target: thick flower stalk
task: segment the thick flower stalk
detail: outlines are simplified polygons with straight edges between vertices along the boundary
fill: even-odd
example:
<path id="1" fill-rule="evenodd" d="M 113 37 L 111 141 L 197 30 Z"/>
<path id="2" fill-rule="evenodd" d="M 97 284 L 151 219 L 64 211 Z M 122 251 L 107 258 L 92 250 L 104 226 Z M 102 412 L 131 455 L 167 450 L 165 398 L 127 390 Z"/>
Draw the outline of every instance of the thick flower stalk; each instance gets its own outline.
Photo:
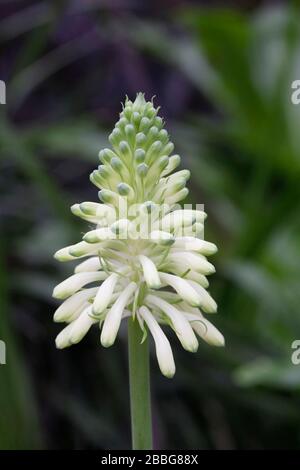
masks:
<path id="1" fill-rule="evenodd" d="M 171 347 L 162 327 L 169 326 L 175 333 L 184 349 L 193 353 L 198 349 L 198 336 L 211 345 L 220 346 L 224 344 L 223 336 L 204 315 L 216 313 L 217 305 L 207 290 L 208 286 L 207 276 L 215 272 L 214 267 L 206 258 L 216 252 L 216 246 L 202 239 L 203 226 L 206 215 L 203 211 L 194 209 L 182 209 L 178 204 L 188 193 L 186 183 L 190 175 L 188 170 L 174 171 L 180 163 L 180 156 L 172 154 L 174 147 L 152 102 L 146 102 L 142 94 L 138 94 L 134 103 L 127 99 L 119 120 L 109 138 L 112 148 L 103 149 L 99 155 L 101 164 L 89 177 L 99 191 L 100 202 L 85 202 L 71 206 L 72 212 L 88 222 L 91 228 L 78 243 L 60 250 L 54 255 L 59 261 L 80 260 L 74 274 L 55 287 L 53 297 L 65 300 L 55 312 L 54 321 L 69 323 L 56 338 L 56 346 L 61 349 L 79 342 L 94 324 L 99 326 L 101 344 L 105 347 L 113 346 L 122 320 L 130 316 L 140 328 L 144 339 L 150 333 L 153 338 L 159 367 L 165 376 L 172 377 L 176 371 Z"/>

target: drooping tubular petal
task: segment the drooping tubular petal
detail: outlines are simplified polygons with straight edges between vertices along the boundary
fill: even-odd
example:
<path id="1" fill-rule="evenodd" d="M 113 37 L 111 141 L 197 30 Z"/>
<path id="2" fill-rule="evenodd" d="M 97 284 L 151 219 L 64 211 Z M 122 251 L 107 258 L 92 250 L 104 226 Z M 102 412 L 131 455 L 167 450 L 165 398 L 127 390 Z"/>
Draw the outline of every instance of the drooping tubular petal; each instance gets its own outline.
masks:
<path id="1" fill-rule="evenodd" d="M 167 166 L 164 170 L 161 175 L 163 177 L 169 174 L 180 164 L 180 160 L 181 160 L 179 155 L 172 155 L 169 159 L 168 165 Z"/>
<path id="2" fill-rule="evenodd" d="M 182 300 L 178 294 L 174 292 L 160 290 L 156 292 L 155 293 L 155 294 L 168 302 L 172 304 L 179 304 Z"/>
<path id="3" fill-rule="evenodd" d="M 93 304 L 93 310 L 94 314 L 98 314 L 103 312 L 106 309 L 110 302 L 117 282 L 119 277 L 117 273 L 112 273 L 102 284 L 99 288 L 95 297 Z"/>
<path id="4" fill-rule="evenodd" d="M 150 294 L 146 298 L 145 300 L 150 307 L 153 306 L 157 307 L 162 310 L 165 314 L 171 321 L 177 336 L 181 343 L 184 348 L 189 351 L 193 352 L 197 351 L 198 347 L 198 342 L 194 333 L 189 323 L 181 312 L 172 305 L 162 299 Z"/>
<path id="5" fill-rule="evenodd" d="M 71 323 L 75 321 L 82 313 L 87 307 L 91 305 L 89 301 L 85 301 L 77 310 L 76 309 L 73 313 L 68 319 L 66 322 L 67 323 Z"/>
<path id="6" fill-rule="evenodd" d="M 155 344 L 157 358 L 159 365 L 162 374 L 169 378 L 173 377 L 176 371 L 172 350 L 170 344 L 167 338 L 156 320 L 147 307 L 143 306 L 138 310 L 140 314 L 145 321 L 153 337 Z"/>
<path id="7" fill-rule="evenodd" d="M 89 216 L 94 216 L 99 218 L 100 219 L 104 217 L 108 218 L 108 219 L 112 220 L 116 218 L 115 214 L 115 210 L 111 207 L 107 205 L 88 201 L 89 202 L 84 202 L 79 205 L 80 210 L 85 214 Z"/>
<path id="8" fill-rule="evenodd" d="M 101 265 L 100 260 L 98 256 L 94 256 L 96 257 L 92 257 L 84 261 L 77 265 L 74 271 L 75 273 L 84 272 L 94 272 L 100 269 L 101 267 Z"/>
<path id="9" fill-rule="evenodd" d="M 209 283 L 206 277 L 202 274 L 193 270 L 189 270 L 184 276 L 184 278 L 188 280 L 192 280 L 201 285 L 202 287 L 207 288 L 209 285 Z"/>
<path id="10" fill-rule="evenodd" d="M 188 237 L 176 237 L 175 243 L 174 244 L 174 248 L 180 248 L 186 251 L 196 251 L 206 256 L 212 255 L 216 253 L 217 249 L 216 245 L 210 242 L 195 237 L 191 237 L 187 236 Z"/>
<path id="11" fill-rule="evenodd" d="M 195 332 L 204 340 L 209 344 L 215 346 L 224 346 L 225 344 L 224 336 L 221 333 L 215 326 L 204 317 L 200 318 L 198 316 L 191 314 L 186 314 L 186 317 L 190 322 Z"/>
<path id="12" fill-rule="evenodd" d="M 206 277 L 202 274 L 194 270 L 190 269 L 184 269 L 186 266 L 179 265 L 173 262 L 167 265 L 167 271 L 171 273 L 176 275 L 183 279 L 189 280 L 193 280 L 201 285 L 205 288 L 209 287 L 209 283 Z"/>
<path id="13" fill-rule="evenodd" d="M 215 272 L 214 266 L 210 263 L 201 255 L 196 253 L 190 252 L 171 252 L 168 258 L 170 262 L 173 262 L 186 269 L 192 269 L 201 273 L 205 275 L 211 274 Z"/>
<path id="14" fill-rule="evenodd" d="M 189 211 L 180 210 L 176 210 L 166 215 L 161 219 L 157 222 L 158 228 L 161 230 L 169 231 L 180 228 L 184 231 L 184 227 L 191 225 L 196 222 L 196 217 Z"/>
<path id="15" fill-rule="evenodd" d="M 104 272 L 83 272 L 81 273 L 77 273 L 71 276 L 56 286 L 53 291 L 53 297 L 59 299 L 65 299 L 73 294 L 87 284 L 97 281 L 101 281 L 107 278 L 107 274 Z"/>
<path id="16" fill-rule="evenodd" d="M 168 232 L 157 230 L 155 230 L 150 233 L 150 240 L 157 244 L 166 245 L 168 246 L 173 244 L 175 240 L 175 239 L 172 234 L 171 234 Z"/>
<path id="17" fill-rule="evenodd" d="M 81 341 L 81 340 L 87 333 L 93 324 L 97 322 L 97 320 L 91 316 L 92 314 L 92 309 L 89 305 L 73 323 L 71 323 L 72 327 L 70 330 L 69 335 L 69 340 L 71 344 L 75 344 Z"/>
<path id="18" fill-rule="evenodd" d="M 184 227 L 184 230 L 174 230 L 174 233 L 175 237 L 179 237 L 180 238 L 183 236 L 188 237 L 192 237 L 202 239 L 204 235 L 204 227 L 203 223 L 196 222 L 192 225 L 188 225 Z"/>
<path id="19" fill-rule="evenodd" d="M 71 344 L 69 340 L 71 330 L 73 325 L 71 323 L 63 329 L 57 336 L 55 340 L 57 350 L 58 349 L 63 349 L 67 347 L 71 346 Z"/>
<path id="20" fill-rule="evenodd" d="M 201 298 L 197 291 L 192 287 L 188 281 L 177 276 L 171 274 L 159 272 L 160 277 L 162 282 L 166 283 L 166 284 L 171 286 L 179 295 L 182 299 L 186 301 L 193 306 L 200 306 L 201 302 Z"/>
<path id="21" fill-rule="evenodd" d="M 179 212 L 177 213 L 183 212 L 190 215 L 190 216 L 195 217 L 197 222 L 203 223 L 207 216 L 207 215 L 204 211 L 200 210 L 192 209 L 179 209 L 173 212 Z"/>
<path id="22" fill-rule="evenodd" d="M 161 282 L 159 274 L 155 265 L 151 259 L 143 255 L 140 255 L 139 258 L 140 263 L 141 263 L 145 280 L 149 288 L 157 289 L 161 286 Z"/>
<path id="23" fill-rule="evenodd" d="M 108 227 L 103 227 L 88 232 L 84 235 L 83 240 L 88 243 L 90 244 L 99 243 L 100 241 L 111 240 L 116 239 L 116 234 L 112 232 L 110 228 Z"/>
<path id="24" fill-rule="evenodd" d="M 173 195 L 166 198 L 165 202 L 171 206 L 172 206 L 180 201 L 186 197 L 188 197 L 187 196 L 189 192 L 188 188 L 184 188 L 182 189 Z"/>
<path id="25" fill-rule="evenodd" d="M 59 306 L 54 315 L 54 321 L 57 322 L 69 321 L 74 312 L 81 308 L 84 303 L 95 295 L 96 296 L 97 288 L 88 288 L 90 289 L 85 289 L 76 293 L 67 299 Z"/>
<path id="26" fill-rule="evenodd" d="M 84 220 L 94 224 L 98 224 L 103 222 L 101 221 L 106 218 L 100 218 L 96 216 L 92 216 L 92 215 L 89 216 L 85 214 L 81 211 L 80 206 L 79 204 L 73 204 L 75 205 L 71 206 L 71 212 L 75 215 L 83 219 Z"/>
<path id="27" fill-rule="evenodd" d="M 123 311 L 137 287 L 136 283 L 132 282 L 131 281 L 120 295 L 107 314 L 102 328 L 101 337 L 101 344 L 105 347 L 111 346 L 114 342 L 119 329 L 120 324 L 122 317 Z"/>
<path id="28" fill-rule="evenodd" d="M 85 257 L 86 256 L 93 255 L 97 254 L 97 250 L 103 245 L 101 243 L 97 244 L 91 244 L 84 242 L 86 241 L 82 241 L 78 243 L 69 247 L 68 246 L 69 252 L 69 254 L 77 258 Z"/>
<path id="29" fill-rule="evenodd" d="M 210 313 L 215 313 L 217 310 L 217 304 L 207 291 L 206 289 L 205 289 L 200 285 L 193 281 L 189 280 L 190 285 L 197 291 L 201 298 L 201 306 L 205 312 Z"/>
<path id="30" fill-rule="evenodd" d="M 93 323 L 97 321 L 90 316 L 91 310 L 91 306 L 88 306 L 81 314 L 76 320 L 71 323 L 59 333 L 59 334 L 56 338 L 56 346 L 58 349 L 62 349 L 74 344 L 78 343 L 86 334 L 89 330 Z"/>
<path id="31" fill-rule="evenodd" d="M 57 260 L 62 262 L 75 260 L 77 258 L 69 253 L 69 248 L 71 247 L 65 247 L 55 252 L 54 257 Z"/>

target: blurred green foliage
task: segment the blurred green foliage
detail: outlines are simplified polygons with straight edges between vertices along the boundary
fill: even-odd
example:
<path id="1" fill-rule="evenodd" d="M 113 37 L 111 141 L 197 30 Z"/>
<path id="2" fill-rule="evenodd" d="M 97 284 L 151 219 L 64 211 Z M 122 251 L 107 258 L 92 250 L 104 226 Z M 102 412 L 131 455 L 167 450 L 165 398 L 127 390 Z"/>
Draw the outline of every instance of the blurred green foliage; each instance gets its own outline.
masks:
<path id="1" fill-rule="evenodd" d="M 1 203 L 0 339 L 7 341 L 7 366 L 0 366 L 0 448 L 129 448 L 129 407 L 126 356 L 126 335 L 111 351 L 101 349 L 97 332 L 69 351 L 59 352 L 53 347 L 57 328 L 51 320 L 55 305 L 51 298 L 52 288 L 70 269 L 52 261 L 52 252 L 76 239 L 83 228 L 69 213 L 69 205 L 82 200 L 95 200 L 96 194 L 89 185 L 88 175 L 97 163 L 97 153 L 103 145 L 124 96 L 142 90 L 156 94 L 184 167 L 192 169 L 190 201 L 205 204 L 209 216 L 206 226 L 207 238 L 220 246 L 215 261 L 218 273 L 211 279 L 211 289 L 220 307 L 215 322 L 227 339 L 226 349 L 216 350 L 203 344 L 196 355 L 187 354 L 174 344 L 178 372 L 172 382 L 162 378 L 153 361 L 152 375 L 155 445 L 160 448 L 300 448 L 300 368 L 291 363 L 291 341 L 300 338 L 300 242 L 299 231 L 300 107 L 290 104 L 291 82 L 300 77 L 300 32 L 299 13 L 291 4 L 244 12 L 236 10 L 195 8 L 188 5 L 168 10 L 160 17 L 126 9 L 117 12 L 100 6 L 69 9 L 63 5 L 58 11 L 51 2 L 40 2 L 9 14 L 0 23 L 1 48 L 13 57 L 7 62 L 8 104 L 0 109 Z"/>

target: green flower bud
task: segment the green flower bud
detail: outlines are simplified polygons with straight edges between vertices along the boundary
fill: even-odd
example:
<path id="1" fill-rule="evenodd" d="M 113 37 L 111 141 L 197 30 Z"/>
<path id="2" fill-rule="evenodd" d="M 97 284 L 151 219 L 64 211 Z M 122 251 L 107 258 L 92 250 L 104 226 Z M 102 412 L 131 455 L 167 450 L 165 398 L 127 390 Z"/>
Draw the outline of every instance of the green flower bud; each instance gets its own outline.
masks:
<path id="1" fill-rule="evenodd" d="M 121 117 L 119 121 L 116 123 L 116 127 L 120 128 L 122 131 L 128 123 L 128 121 L 125 117 Z"/>
<path id="2" fill-rule="evenodd" d="M 163 125 L 163 121 L 161 117 L 157 116 L 157 118 L 156 116 L 154 120 L 154 124 L 157 128 L 161 129 Z"/>
<path id="3" fill-rule="evenodd" d="M 147 201 L 143 203 L 140 208 L 141 213 L 143 213 L 150 214 L 158 209 L 157 203 L 156 205 L 153 201 Z"/>
<path id="4" fill-rule="evenodd" d="M 123 234 L 128 236 L 128 231 L 130 230 L 131 224 L 129 220 L 127 219 L 119 219 L 119 220 L 115 222 L 110 226 L 110 230 L 117 235 Z"/>
<path id="5" fill-rule="evenodd" d="M 152 142 L 153 140 L 157 139 L 158 133 L 159 131 L 157 127 L 156 126 L 152 126 L 149 131 L 147 135 L 147 138 L 148 142 Z"/>
<path id="6" fill-rule="evenodd" d="M 163 146 L 163 144 L 158 140 L 159 141 L 155 141 L 150 147 L 147 152 L 146 160 L 150 164 L 157 158 L 161 151 Z"/>
<path id="7" fill-rule="evenodd" d="M 149 168 L 147 164 L 143 163 L 142 163 L 137 166 L 137 171 L 140 177 L 142 177 L 142 178 L 146 176 L 148 172 Z"/>
<path id="8" fill-rule="evenodd" d="M 158 167 L 160 170 L 161 171 L 165 169 L 168 164 L 169 160 L 169 158 L 165 155 L 164 155 L 158 159 Z"/>
<path id="9" fill-rule="evenodd" d="M 138 127 L 140 123 L 141 117 L 140 113 L 136 111 L 134 113 L 133 111 L 132 118 L 132 122 Z"/>
<path id="10" fill-rule="evenodd" d="M 169 196 L 175 193 L 176 193 L 184 188 L 186 184 L 186 180 L 182 178 L 178 178 L 180 179 L 174 181 L 173 184 L 171 181 L 167 186 L 167 188 L 165 192 L 165 196 Z"/>
<path id="11" fill-rule="evenodd" d="M 151 120 L 146 117 L 143 117 L 141 120 L 139 130 L 142 132 L 148 132 L 146 131 L 150 128 L 151 124 Z"/>
<path id="12" fill-rule="evenodd" d="M 100 176 L 105 179 L 105 178 L 109 178 L 111 175 L 111 174 L 107 166 L 103 165 L 99 165 L 98 167 L 98 171 Z"/>
<path id="13" fill-rule="evenodd" d="M 127 105 L 126 106 L 124 109 L 124 117 L 128 120 L 130 121 L 131 120 L 132 112 L 132 107 Z"/>
<path id="14" fill-rule="evenodd" d="M 71 212 L 75 215 L 80 217 L 82 214 L 82 210 L 81 212 L 80 205 L 78 204 L 73 204 L 70 209 L 71 209 Z"/>
<path id="15" fill-rule="evenodd" d="M 102 163 L 109 163 L 112 158 L 116 156 L 116 155 L 111 149 L 105 148 L 99 152 L 99 158 Z"/>
<path id="16" fill-rule="evenodd" d="M 133 190 L 127 183 L 122 182 L 118 184 L 117 189 L 119 194 L 123 196 L 134 195 L 134 191 Z"/>
<path id="17" fill-rule="evenodd" d="M 180 156 L 176 154 L 177 155 L 174 155 L 169 158 L 169 162 L 168 165 L 162 173 L 161 177 L 162 176 L 163 177 L 169 174 L 180 164 L 181 160 Z"/>
<path id="18" fill-rule="evenodd" d="M 113 169 L 117 172 L 120 173 L 122 171 L 123 165 L 122 161 L 117 157 L 113 157 L 110 163 L 110 164 Z"/>
<path id="19" fill-rule="evenodd" d="M 145 151 L 142 149 L 136 149 L 134 155 L 134 157 L 137 163 L 141 163 L 144 162 L 146 155 Z"/>
<path id="20" fill-rule="evenodd" d="M 109 135 L 109 139 L 110 143 L 116 147 L 117 147 L 122 138 L 122 133 L 119 128 L 115 128 L 111 134 Z"/>
<path id="21" fill-rule="evenodd" d="M 145 114 L 148 118 L 152 120 L 156 115 L 157 114 L 157 110 L 153 107 L 152 103 L 147 103 L 145 111 Z"/>
<path id="22" fill-rule="evenodd" d="M 166 203 L 170 205 L 171 205 L 175 204 L 184 199 L 185 199 L 189 192 L 190 191 L 186 188 L 183 188 L 178 192 L 166 198 Z"/>
<path id="23" fill-rule="evenodd" d="M 132 110 L 135 111 L 139 112 L 143 112 L 146 104 L 145 98 L 143 93 L 138 93 L 136 98 L 132 106 Z"/>
<path id="24" fill-rule="evenodd" d="M 159 139 L 163 144 L 167 144 L 167 143 L 169 139 L 168 132 L 164 129 L 163 129 L 159 131 L 158 137 Z"/>
<path id="25" fill-rule="evenodd" d="M 121 153 L 124 157 L 129 158 L 131 155 L 131 150 L 129 144 L 125 141 L 121 141 L 119 144 L 119 149 Z"/>
<path id="26" fill-rule="evenodd" d="M 163 154 L 168 155 L 173 152 L 174 148 L 174 144 L 171 142 L 167 143 L 163 149 Z"/>
<path id="27" fill-rule="evenodd" d="M 110 204 L 114 204 L 118 201 L 117 194 L 107 189 L 103 189 L 98 192 L 99 199 L 104 203 Z"/>
<path id="28" fill-rule="evenodd" d="M 168 164 L 169 160 L 169 158 L 165 155 L 162 156 L 153 162 L 149 170 L 147 176 L 147 183 L 152 184 L 153 184 L 153 180 L 158 180 L 162 171 L 165 169 Z"/>
<path id="29" fill-rule="evenodd" d="M 147 139 L 145 134 L 141 132 L 139 132 L 136 136 L 136 145 L 138 146 L 142 146 L 146 143 Z"/>
<path id="30" fill-rule="evenodd" d="M 107 181 L 100 176 L 97 170 L 94 170 L 90 175 L 90 180 L 94 185 L 100 189 L 104 188 L 102 187 L 107 187 L 108 185 Z"/>
<path id="31" fill-rule="evenodd" d="M 89 215 L 96 215 L 99 208 L 99 203 L 91 202 L 84 202 L 79 205 L 80 209 L 84 214 Z"/>
<path id="32" fill-rule="evenodd" d="M 133 145 L 135 141 L 135 136 L 136 134 L 134 126 L 131 124 L 127 124 L 125 127 L 125 133 L 127 138 L 131 145 Z"/>
<path id="33" fill-rule="evenodd" d="M 121 159 L 117 157 L 115 157 L 111 160 L 110 164 L 113 170 L 123 179 L 129 179 L 130 177 L 129 173 L 125 165 Z"/>
<path id="34" fill-rule="evenodd" d="M 183 178 L 187 182 L 190 177 L 190 171 L 188 170 L 182 170 L 175 173 L 174 173 L 170 176 L 169 176 L 167 180 L 168 182 L 177 180 L 179 178 Z M 172 156 L 170 159 L 171 160 Z"/>

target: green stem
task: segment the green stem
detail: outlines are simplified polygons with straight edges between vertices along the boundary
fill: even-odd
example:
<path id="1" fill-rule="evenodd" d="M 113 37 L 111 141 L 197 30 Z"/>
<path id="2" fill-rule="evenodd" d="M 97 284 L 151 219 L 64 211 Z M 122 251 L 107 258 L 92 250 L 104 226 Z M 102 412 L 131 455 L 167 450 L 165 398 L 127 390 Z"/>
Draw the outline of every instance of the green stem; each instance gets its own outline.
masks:
<path id="1" fill-rule="evenodd" d="M 142 332 L 137 319 L 129 318 L 128 323 L 129 361 L 130 398 L 132 435 L 132 446 L 133 450 L 147 450 L 152 449 L 152 433 L 151 410 L 150 387 L 149 360 L 149 347 L 147 338 L 141 345 L 142 336 Z"/>

